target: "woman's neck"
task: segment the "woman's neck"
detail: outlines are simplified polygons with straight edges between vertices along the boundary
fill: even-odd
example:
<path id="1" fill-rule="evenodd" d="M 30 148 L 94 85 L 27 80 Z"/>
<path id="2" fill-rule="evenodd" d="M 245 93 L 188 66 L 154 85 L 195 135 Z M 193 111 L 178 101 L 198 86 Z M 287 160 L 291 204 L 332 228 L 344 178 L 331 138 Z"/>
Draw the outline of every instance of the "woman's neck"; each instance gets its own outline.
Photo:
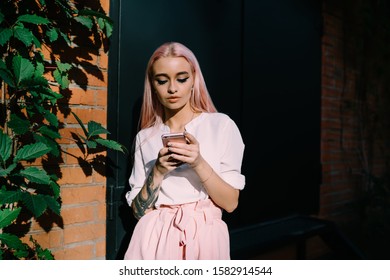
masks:
<path id="1" fill-rule="evenodd" d="M 184 111 L 186 112 L 178 112 L 175 114 L 171 115 L 166 118 L 165 123 L 169 127 L 171 132 L 182 132 L 185 130 L 185 126 L 194 119 L 197 114 L 195 111 L 189 110 Z"/>

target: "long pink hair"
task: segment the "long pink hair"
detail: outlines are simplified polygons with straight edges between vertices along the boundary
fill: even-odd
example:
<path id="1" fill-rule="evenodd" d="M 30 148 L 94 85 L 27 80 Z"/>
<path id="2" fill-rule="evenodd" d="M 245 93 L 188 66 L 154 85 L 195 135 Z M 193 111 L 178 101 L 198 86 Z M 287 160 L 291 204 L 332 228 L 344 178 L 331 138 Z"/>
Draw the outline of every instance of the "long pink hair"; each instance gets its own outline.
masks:
<path id="1" fill-rule="evenodd" d="M 192 51 L 182 44 L 175 42 L 167 42 L 156 49 L 149 60 L 146 70 L 143 100 L 140 116 L 140 129 L 150 127 L 163 122 L 163 118 L 164 110 L 156 95 L 153 91 L 152 80 L 153 82 L 153 63 L 162 57 L 182 57 L 186 59 L 191 66 L 194 77 L 194 83 L 193 92 L 189 102 L 194 111 L 209 112 L 217 112 L 217 111 L 208 92 L 199 64 L 195 56 Z"/>

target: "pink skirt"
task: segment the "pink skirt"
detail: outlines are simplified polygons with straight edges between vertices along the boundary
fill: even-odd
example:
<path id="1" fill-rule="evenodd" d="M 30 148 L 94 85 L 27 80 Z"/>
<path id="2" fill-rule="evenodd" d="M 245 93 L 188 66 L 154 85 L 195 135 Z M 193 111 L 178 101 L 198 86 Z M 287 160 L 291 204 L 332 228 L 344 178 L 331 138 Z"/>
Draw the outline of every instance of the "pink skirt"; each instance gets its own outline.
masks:
<path id="1" fill-rule="evenodd" d="M 226 260 L 230 259 L 229 236 L 227 225 L 222 219 L 222 210 L 218 207 L 209 199 L 187 204 L 168 206 L 161 206 L 145 215 L 139 220 L 135 228 L 128 248 L 124 258 L 126 260 L 189 260 Z"/>

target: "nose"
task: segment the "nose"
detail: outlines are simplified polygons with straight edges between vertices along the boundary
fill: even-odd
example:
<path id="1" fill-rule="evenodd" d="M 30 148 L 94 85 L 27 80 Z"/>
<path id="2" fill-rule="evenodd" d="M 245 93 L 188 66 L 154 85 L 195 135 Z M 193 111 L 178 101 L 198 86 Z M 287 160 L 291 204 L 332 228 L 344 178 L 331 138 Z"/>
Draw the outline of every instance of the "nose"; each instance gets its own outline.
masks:
<path id="1" fill-rule="evenodd" d="M 168 93 L 169 93 L 173 94 L 177 92 L 177 89 L 174 83 L 170 83 L 169 87 L 168 88 Z"/>

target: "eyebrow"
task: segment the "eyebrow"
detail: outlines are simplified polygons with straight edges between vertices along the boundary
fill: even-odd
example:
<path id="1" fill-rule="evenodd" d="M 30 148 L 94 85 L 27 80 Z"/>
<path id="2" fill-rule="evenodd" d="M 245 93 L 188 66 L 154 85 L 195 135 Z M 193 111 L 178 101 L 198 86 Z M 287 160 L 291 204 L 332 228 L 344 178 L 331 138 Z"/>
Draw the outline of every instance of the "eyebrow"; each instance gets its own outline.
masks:
<path id="1" fill-rule="evenodd" d="M 164 73 L 160 73 L 153 76 L 155 77 L 159 77 L 161 76 L 168 77 L 168 74 Z M 190 74 L 186 71 L 183 71 L 179 72 L 175 75 L 178 76 L 186 74 Z"/>

